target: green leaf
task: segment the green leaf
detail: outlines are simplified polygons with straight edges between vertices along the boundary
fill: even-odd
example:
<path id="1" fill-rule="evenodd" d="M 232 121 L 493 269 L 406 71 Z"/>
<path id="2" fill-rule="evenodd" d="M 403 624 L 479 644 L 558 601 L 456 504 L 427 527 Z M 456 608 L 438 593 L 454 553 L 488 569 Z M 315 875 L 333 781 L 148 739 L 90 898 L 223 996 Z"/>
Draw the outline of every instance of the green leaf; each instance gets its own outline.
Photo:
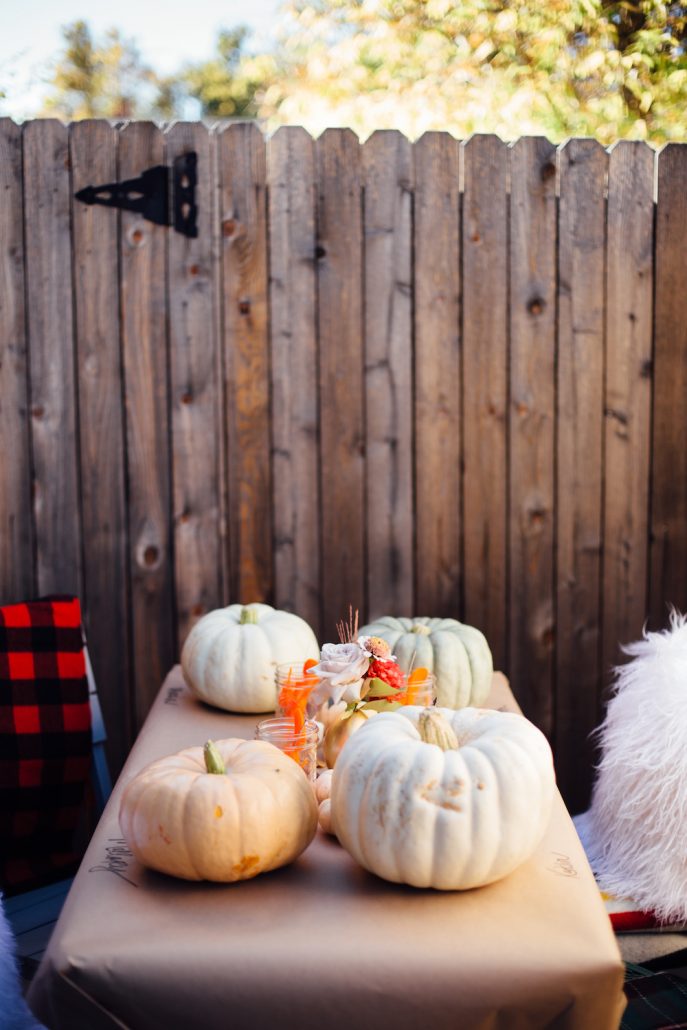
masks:
<path id="1" fill-rule="evenodd" d="M 399 692 L 400 688 L 395 687 L 378 677 L 372 677 L 365 682 L 370 685 L 366 693 L 367 696 L 376 696 L 380 695 L 387 696 Z"/>
<path id="2" fill-rule="evenodd" d="M 401 706 L 400 702 L 382 700 L 365 702 L 364 708 L 378 712 L 389 711 L 393 711 L 399 709 Z"/>

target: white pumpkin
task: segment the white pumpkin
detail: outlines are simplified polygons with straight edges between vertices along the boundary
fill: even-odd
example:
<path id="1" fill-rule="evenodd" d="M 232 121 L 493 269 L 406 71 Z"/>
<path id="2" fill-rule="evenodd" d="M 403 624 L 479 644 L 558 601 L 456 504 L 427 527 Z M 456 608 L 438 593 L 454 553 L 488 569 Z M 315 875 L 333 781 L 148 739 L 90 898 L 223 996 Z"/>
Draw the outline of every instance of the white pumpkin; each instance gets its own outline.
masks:
<path id="1" fill-rule="evenodd" d="M 478 629 L 451 618 L 401 617 L 384 616 L 360 629 L 360 636 L 379 636 L 389 644 L 401 667 L 406 672 L 423 667 L 436 676 L 437 705 L 455 709 L 471 705 L 478 706 L 484 704 L 490 692 L 493 672 L 493 660 L 486 638 Z"/>
<path id="2" fill-rule="evenodd" d="M 318 823 L 323 832 L 329 835 L 334 835 L 334 831 L 332 822 L 331 807 L 331 800 L 328 798 L 320 803 L 318 810 Z"/>
<path id="3" fill-rule="evenodd" d="M 327 769 L 320 773 L 317 779 L 315 787 L 315 794 L 318 805 L 318 819 L 320 827 L 327 834 L 334 835 L 331 816 L 331 800 L 330 800 L 333 769 Z"/>
<path id="4" fill-rule="evenodd" d="M 364 868 L 389 881 L 444 890 L 471 889 L 503 878 L 529 858 L 540 843 L 549 823 L 555 785 L 552 755 L 547 739 L 534 725 L 518 714 L 468 708 L 457 711 L 410 706 L 378 714 L 349 739 L 339 758 L 332 774 L 331 811 L 336 833 L 341 843 Z"/>
<path id="5" fill-rule="evenodd" d="M 319 805 L 325 800 L 329 799 L 331 795 L 331 786 L 333 769 L 324 769 L 318 776 L 316 781 L 315 790 L 316 799 Z"/>
<path id="6" fill-rule="evenodd" d="M 255 603 L 244 606 L 236 604 L 210 612 L 198 621 L 189 634 L 182 650 L 181 663 L 186 683 L 200 699 L 228 711 L 248 713 L 261 713 L 274 711 L 276 703 L 275 669 L 277 665 L 289 661 L 302 662 L 319 659 L 319 647 L 313 631 L 304 620 L 292 613 L 277 610 L 265 604 Z"/>

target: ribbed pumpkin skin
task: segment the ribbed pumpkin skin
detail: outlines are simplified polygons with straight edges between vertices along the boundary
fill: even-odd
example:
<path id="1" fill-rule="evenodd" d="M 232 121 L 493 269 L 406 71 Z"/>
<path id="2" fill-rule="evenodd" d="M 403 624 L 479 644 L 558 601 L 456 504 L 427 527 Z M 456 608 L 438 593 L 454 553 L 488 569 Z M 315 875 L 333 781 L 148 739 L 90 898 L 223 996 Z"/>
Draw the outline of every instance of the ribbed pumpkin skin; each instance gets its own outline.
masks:
<path id="1" fill-rule="evenodd" d="M 389 881 L 444 890 L 470 889 L 496 881 L 511 873 L 534 853 L 548 826 L 556 781 L 550 747 L 544 735 L 521 715 L 468 708 L 457 711 L 441 709 L 457 735 L 460 749 L 446 751 L 422 741 L 416 727 L 422 708 L 407 706 L 397 711 L 379 714 L 349 739 L 333 770 L 331 800 L 332 819 L 339 841 L 364 868 Z"/>
<path id="2" fill-rule="evenodd" d="M 437 703 L 441 706 L 456 709 L 470 705 L 477 706 L 484 704 L 490 691 L 493 672 L 493 660 L 486 638 L 479 630 L 450 618 L 400 617 L 385 616 L 361 628 L 360 636 L 379 636 L 388 642 L 402 669 L 407 672 L 412 668 L 424 667 L 435 674 L 437 687 Z M 420 628 L 421 632 L 413 632 L 413 627 Z"/>
<path id="3" fill-rule="evenodd" d="M 313 788 L 295 761 L 267 742 L 232 739 L 215 742 L 227 768 L 227 774 L 207 774 L 202 747 L 193 747 L 153 762 L 129 782 L 122 796 L 119 815 L 122 832 L 136 858 L 144 865 L 182 879 L 230 882 L 246 879 L 291 862 L 308 846 L 316 831 L 318 814 Z"/>
<path id="4" fill-rule="evenodd" d="M 199 698 L 219 708 L 239 713 L 261 713 L 274 711 L 276 702 L 275 669 L 279 663 L 319 658 L 319 646 L 312 630 L 304 620 L 294 614 L 277 610 L 268 605 L 257 603 L 245 606 L 237 604 L 210 612 L 198 621 L 189 634 L 182 650 L 181 663 L 186 682 Z M 239 623 L 244 607 L 257 615 L 257 623 Z"/>

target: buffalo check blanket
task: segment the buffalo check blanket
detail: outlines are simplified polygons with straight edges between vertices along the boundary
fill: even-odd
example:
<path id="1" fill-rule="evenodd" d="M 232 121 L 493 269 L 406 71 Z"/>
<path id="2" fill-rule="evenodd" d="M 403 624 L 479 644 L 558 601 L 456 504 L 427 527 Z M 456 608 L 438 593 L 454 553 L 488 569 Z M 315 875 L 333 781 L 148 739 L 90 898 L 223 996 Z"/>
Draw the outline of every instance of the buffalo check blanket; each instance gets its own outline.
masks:
<path id="1" fill-rule="evenodd" d="M 40 886 L 72 875 L 78 862 L 74 839 L 82 819 L 91 763 L 91 719 L 79 601 L 72 597 L 57 597 L 0 607 L 0 888 L 8 895 Z"/>

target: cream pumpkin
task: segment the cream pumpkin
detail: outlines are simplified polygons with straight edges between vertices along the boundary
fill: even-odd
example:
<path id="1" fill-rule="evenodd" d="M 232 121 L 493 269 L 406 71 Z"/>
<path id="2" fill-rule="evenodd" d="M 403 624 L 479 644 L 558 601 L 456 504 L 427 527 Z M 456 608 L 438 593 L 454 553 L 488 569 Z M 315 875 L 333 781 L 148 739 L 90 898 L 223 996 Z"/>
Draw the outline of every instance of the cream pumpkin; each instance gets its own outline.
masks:
<path id="1" fill-rule="evenodd" d="M 122 832 L 137 860 L 151 868 L 183 879 L 228 882 L 247 879 L 293 861 L 308 845 L 316 833 L 318 814 L 313 788 L 296 762 L 268 742 L 228 739 L 201 747 L 193 747 L 151 763 L 128 783 L 122 796 L 119 815 Z"/>
<path id="2" fill-rule="evenodd" d="M 441 706 L 455 709 L 467 706 L 480 706 L 486 701 L 491 687 L 493 668 L 492 655 L 485 637 L 478 629 L 451 618 L 407 617 L 384 616 L 362 628 L 359 636 L 379 636 L 389 644 L 401 667 L 406 672 L 422 667 L 427 668 L 436 678 L 437 703 Z"/>
<path id="3" fill-rule="evenodd" d="M 302 662 L 319 657 L 319 648 L 313 631 L 304 620 L 292 613 L 276 610 L 268 605 L 256 603 L 244 606 L 237 604 L 210 612 L 198 621 L 188 635 L 181 654 L 182 670 L 187 684 L 201 700 L 229 711 L 259 713 L 274 711 L 276 702 L 275 670 L 278 664 L 290 661 Z"/>
<path id="4" fill-rule="evenodd" d="M 393 712 L 379 714 L 350 738 L 338 759 L 332 776 L 331 807 L 334 828 L 341 843 L 363 867 L 389 881 L 447 890 L 474 888 L 503 878 L 529 858 L 540 843 L 548 825 L 555 785 L 552 755 L 546 738 L 535 726 L 518 714 L 467 708 L 457 711 L 406 706 Z"/>

